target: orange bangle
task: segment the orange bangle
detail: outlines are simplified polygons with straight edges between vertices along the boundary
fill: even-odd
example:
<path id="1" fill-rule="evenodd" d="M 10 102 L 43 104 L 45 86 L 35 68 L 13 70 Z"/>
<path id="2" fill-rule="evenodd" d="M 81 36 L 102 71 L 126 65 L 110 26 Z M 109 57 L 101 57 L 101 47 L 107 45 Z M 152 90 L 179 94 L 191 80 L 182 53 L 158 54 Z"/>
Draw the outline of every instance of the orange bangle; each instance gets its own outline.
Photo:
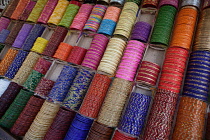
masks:
<path id="1" fill-rule="evenodd" d="M 57 50 L 56 51 L 56 52 L 53 57 L 56 58 L 60 59 L 64 61 L 67 59 L 73 47 L 70 45 L 66 43 L 62 42 L 61 42 Z"/>
<path id="2" fill-rule="evenodd" d="M 19 17 L 25 9 L 26 5 L 31 1 L 29 0 L 20 0 L 18 3 L 18 4 L 15 9 L 15 10 L 12 14 L 10 18 L 13 19 L 18 20 L 19 18 Z"/>
<path id="3" fill-rule="evenodd" d="M 105 97 L 108 90 L 109 86 L 111 82 L 111 79 L 107 76 L 99 74 L 96 74 L 91 84 L 83 102 L 82 106 L 80 108 L 79 113 L 88 117 L 95 118 L 97 117 L 100 109 Z"/>
<path id="4" fill-rule="evenodd" d="M 186 6 L 186 7 L 181 9 L 178 14 L 175 23 L 175 27 L 173 33 L 171 42 L 170 47 L 172 47 L 176 46 L 181 47 L 185 49 L 190 50 L 191 44 L 193 38 L 194 30 L 196 24 L 198 12 L 195 7 L 190 6 Z"/>
<path id="5" fill-rule="evenodd" d="M 204 102 L 200 100 L 189 97 L 181 97 L 177 116 L 176 123 L 173 135 L 173 140 L 188 139 L 202 139 L 204 128 L 203 126 L 205 125 L 205 115 L 207 107 L 207 104 Z"/>
<path id="6" fill-rule="evenodd" d="M 13 61 L 18 52 L 18 50 L 13 49 L 9 49 L 2 61 L 0 63 L 0 75 L 2 75 L 3 76 L 6 72 L 9 67 Z"/>

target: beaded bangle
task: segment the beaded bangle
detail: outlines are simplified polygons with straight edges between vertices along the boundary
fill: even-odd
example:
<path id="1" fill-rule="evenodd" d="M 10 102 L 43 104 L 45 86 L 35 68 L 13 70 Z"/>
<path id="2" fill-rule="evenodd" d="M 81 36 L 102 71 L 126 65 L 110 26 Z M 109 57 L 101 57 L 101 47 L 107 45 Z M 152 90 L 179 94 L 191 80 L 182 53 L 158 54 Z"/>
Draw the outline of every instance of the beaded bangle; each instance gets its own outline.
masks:
<path id="1" fill-rule="evenodd" d="M 3 29 L 7 29 L 8 26 L 10 22 L 10 19 L 3 17 L 1 17 L 0 20 L 0 33 Z"/>
<path id="2" fill-rule="evenodd" d="M 80 5 L 70 4 L 69 5 L 66 10 L 59 24 L 57 25 L 62 26 L 63 26 L 67 28 L 69 28 L 72 23 L 74 18 L 78 12 L 79 9 L 81 5 L 78 1 L 78 4 Z"/>
<path id="3" fill-rule="evenodd" d="M 18 83 L 20 85 L 24 84 L 24 83 L 27 79 L 36 63 L 40 57 L 41 56 L 33 52 L 30 52 L 24 61 L 22 65 L 16 74 L 12 81 Z"/>
<path id="4" fill-rule="evenodd" d="M 176 13 L 176 8 L 175 8 L 172 6 L 162 6 L 159 10 L 158 14 L 154 27 L 151 38 L 150 42 L 154 44 L 162 44 L 166 46 L 168 46 L 172 29 L 174 21 L 174 20 Z M 165 12 L 166 11 L 168 12 Z"/>
<path id="5" fill-rule="evenodd" d="M 74 46 L 69 54 L 69 55 L 66 61 L 72 63 L 80 65 L 82 62 L 84 58 L 87 51 L 87 49 L 77 46 Z"/>
<path id="6" fill-rule="evenodd" d="M 82 115 L 77 113 L 67 133 L 64 139 L 64 140 L 75 139 L 86 139 L 87 135 L 88 135 L 89 129 L 90 129 L 93 122 L 93 119 L 88 118 L 83 116 Z"/>
<path id="7" fill-rule="evenodd" d="M 38 53 L 42 53 L 46 47 L 48 43 L 48 40 L 45 39 L 41 37 L 38 37 L 35 42 L 32 48 L 31 47 L 31 51 L 37 52 Z"/>
<path id="8" fill-rule="evenodd" d="M 18 34 L 24 23 L 25 22 L 20 21 L 16 21 L 13 27 L 12 27 L 11 31 L 7 37 L 6 41 L 5 39 L 5 44 L 7 44 L 12 45 L 14 42 Z"/>
<path id="9" fill-rule="evenodd" d="M 185 49 L 184 48 L 170 47 L 167 51 L 165 55 L 165 59 L 163 64 L 162 71 L 160 78 L 161 80 L 159 81 L 158 88 L 163 89 L 165 89 L 170 90 L 174 92 L 179 93 L 181 88 L 182 82 L 184 76 L 184 72 L 186 67 L 186 64 L 188 56 L 188 51 Z"/>
<path id="10" fill-rule="evenodd" d="M 68 31 L 67 29 L 63 27 L 57 26 L 55 30 L 50 38 L 50 39 L 45 49 L 44 50 L 43 54 L 49 56 L 51 56 L 52 57 L 55 53 L 57 49 L 60 44 L 64 39 Z"/>
<path id="11" fill-rule="evenodd" d="M 136 18 L 136 16 L 138 9 L 138 5 L 136 3 L 130 2 L 126 2 L 124 6 L 120 15 L 119 20 L 116 27 L 114 34 L 115 35 L 120 35 L 126 38 L 128 38 L 130 34 L 134 23 Z"/>
<path id="12" fill-rule="evenodd" d="M 209 43 L 210 43 L 207 36 L 210 34 L 207 24 L 210 22 L 208 22 L 209 20 L 209 16 L 210 10 L 208 9 L 204 9 L 201 13 L 201 18 L 199 19 L 197 31 L 196 33 L 195 40 L 193 48 L 194 51 L 199 50 L 209 50 Z"/>
<path id="13" fill-rule="evenodd" d="M 126 135 L 128 134 L 123 133 L 118 130 L 115 130 L 114 136 L 113 136 L 112 140 L 124 140 L 122 139 L 131 140 L 137 140 L 137 138 Z"/>
<path id="14" fill-rule="evenodd" d="M 16 56 L 11 64 L 8 69 L 6 73 L 5 72 L 5 77 L 12 79 L 13 79 L 15 75 L 18 71 L 26 57 L 27 57 L 28 53 L 28 52 L 21 50 L 19 50 Z"/>
<path id="15" fill-rule="evenodd" d="M 8 5 L 4 13 L 3 14 L 4 17 L 10 18 L 15 9 L 18 4 L 20 0 L 11 0 L 11 1 Z"/>
<path id="16" fill-rule="evenodd" d="M 177 0 L 160 0 L 158 7 L 159 7 L 159 8 L 163 6 L 168 5 L 175 7 L 177 10 L 178 8 L 179 1 Z"/>
<path id="17" fill-rule="evenodd" d="M 45 28 L 45 27 L 39 24 L 35 24 L 31 30 L 30 31 L 30 32 L 25 40 L 24 45 L 23 43 L 22 49 L 25 50 L 29 51 L 33 45 L 37 38 L 41 36 Z"/>
<path id="18" fill-rule="evenodd" d="M 144 0 L 142 6 L 144 8 L 152 7 L 153 8 L 157 8 L 159 0 Z"/>
<path id="19" fill-rule="evenodd" d="M 41 79 L 44 75 L 43 74 L 38 72 L 39 71 L 32 70 L 31 74 L 29 75 L 23 86 L 24 87 L 29 90 L 34 91 L 37 85 L 40 81 Z"/>
<path id="20" fill-rule="evenodd" d="M 82 4 L 82 5 L 74 19 L 70 27 L 70 29 L 75 30 L 79 30 L 81 31 L 85 25 L 86 21 L 87 21 L 90 14 L 92 10 L 93 6 L 94 5 L 88 4 Z"/>
<path id="21" fill-rule="evenodd" d="M 118 67 L 118 70 L 116 72 L 116 77 L 131 81 L 133 81 L 135 77 L 139 62 L 141 62 L 142 57 L 144 52 L 144 50 L 146 47 L 144 44 L 138 41 L 132 40 L 130 40 L 127 45 L 126 50 L 125 48 L 124 54 Z M 126 72 L 124 72 L 125 70 L 126 68 Z"/>
<path id="22" fill-rule="evenodd" d="M 95 121 L 92 126 L 88 135 L 87 140 L 98 139 L 104 138 L 103 139 L 103 140 L 107 140 L 111 139 L 112 134 L 114 130 L 114 129 L 105 125 L 101 124 L 96 121 Z"/>
<path id="23" fill-rule="evenodd" d="M 51 80 L 45 79 L 47 78 L 42 78 L 36 88 L 34 92 L 38 94 L 39 96 L 43 97 L 47 97 L 48 95 L 48 94 L 52 88 L 55 82 Z"/>
<path id="24" fill-rule="evenodd" d="M 136 78 L 136 81 L 147 85 L 154 86 L 155 86 L 160 72 L 160 66 L 154 63 L 152 63 L 147 61 L 143 61 L 141 64 L 138 74 Z M 145 72 L 147 74 L 142 74 Z M 148 79 L 149 77 L 153 77 L 149 79 Z M 149 70 L 149 74 L 148 72 Z"/>
<path id="25" fill-rule="evenodd" d="M 140 93 L 138 93 L 132 92 L 128 104 L 124 113 L 122 116 L 122 117 L 118 126 L 118 129 L 122 131 L 135 136 L 139 136 L 142 132 L 146 118 L 150 104 L 151 98 L 150 96 L 144 95 Z"/>
<path id="26" fill-rule="evenodd" d="M 208 86 L 210 74 L 209 70 L 210 68 L 210 63 L 208 63 L 210 58 L 208 54 L 210 53 L 207 51 L 195 51 L 193 52 L 192 52 L 189 60 L 187 73 L 186 74 L 186 78 L 183 90 L 183 95 L 199 99 L 205 101 L 207 101 L 208 95 L 206 94 L 210 91 L 209 90 Z M 200 76 L 198 77 L 202 80 L 196 81 L 197 77 L 195 76 Z M 199 52 L 199 56 L 198 54 Z M 202 64 L 202 68 L 201 66 Z"/>
<path id="27" fill-rule="evenodd" d="M 0 43 L 5 43 L 6 40 L 10 33 L 10 31 L 6 29 L 3 29 L 0 33 Z"/>
<path id="28" fill-rule="evenodd" d="M 104 15 L 107 8 L 106 6 L 102 5 L 96 4 L 93 8 L 88 20 L 87 21 L 83 29 L 84 30 L 95 32 L 97 32 L 98 29 L 102 19 Z"/>

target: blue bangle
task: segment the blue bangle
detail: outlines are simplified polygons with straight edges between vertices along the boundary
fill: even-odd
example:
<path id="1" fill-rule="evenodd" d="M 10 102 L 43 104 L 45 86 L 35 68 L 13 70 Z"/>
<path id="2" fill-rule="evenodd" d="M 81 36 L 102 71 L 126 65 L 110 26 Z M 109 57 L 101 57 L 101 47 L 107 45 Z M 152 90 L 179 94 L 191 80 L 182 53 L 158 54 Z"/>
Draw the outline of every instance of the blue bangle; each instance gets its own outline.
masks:
<path id="1" fill-rule="evenodd" d="M 118 129 L 122 130 L 122 131 L 130 134 L 135 136 L 139 136 L 141 133 L 143 129 L 146 118 L 148 111 L 150 105 L 151 97 L 143 94 L 132 92 L 128 104 L 124 113 L 119 124 Z"/>
<path id="2" fill-rule="evenodd" d="M 49 100 L 57 102 L 63 102 L 63 101 L 66 96 L 66 93 L 67 95 L 69 89 L 72 84 L 75 77 L 77 73 L 77 68 L 67 65 L 65 66 L 64 66 L 61 72 L 52 89 L 48 95 L 49 99 Z"/>

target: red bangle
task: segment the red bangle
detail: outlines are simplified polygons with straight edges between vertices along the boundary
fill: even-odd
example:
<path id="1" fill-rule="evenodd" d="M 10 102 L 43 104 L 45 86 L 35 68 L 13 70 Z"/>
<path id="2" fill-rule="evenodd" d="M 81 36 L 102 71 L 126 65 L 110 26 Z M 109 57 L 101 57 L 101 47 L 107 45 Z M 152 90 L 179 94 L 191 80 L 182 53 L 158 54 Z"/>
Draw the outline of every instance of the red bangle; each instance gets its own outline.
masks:
<path id="1" fill-rule="evenodd" d="M 68 3 L 76 5 L 80 7 L 81 7 L 82 4 L 80 2 L 76 1 L 71 1 Z"/>
<path id="2" fill-rule="evenodd" d="M 117 130 L 116 130 L 112 140 L 137 140 L 137 138 L 134 138 L 122 133 Z"/>
<path id="3" fill-rule="evenodd" d="M 99 74 L 96 74 L 94 78 L 84 99 L 81 107 L 80 108 L 79 113 L 80 113 L 85 116 L 93 118 L 95 118 L 97 117 L 102 104 L 106 95 L 108 89 L 111 82 L 111 79 L 107 76 Z"/>
<path id="4" fill-rule="evenodd" d="M 179 86 L 172 85 L 167 83 L 161 82 L 160 82 L 158 86 L 159 89 L 163 89 L 171 91 L 176 93 L 179 94 L 181 87 Z"/>
<path id="5" fill-rule="evenodd" d="M 68 62 L 80 65 L 82 62 L 84 58 L 87 51 L 88 50 L 81 47 L 75 46 L 74 46 L 71 51 L 67 59 L 67 63 Z"/>

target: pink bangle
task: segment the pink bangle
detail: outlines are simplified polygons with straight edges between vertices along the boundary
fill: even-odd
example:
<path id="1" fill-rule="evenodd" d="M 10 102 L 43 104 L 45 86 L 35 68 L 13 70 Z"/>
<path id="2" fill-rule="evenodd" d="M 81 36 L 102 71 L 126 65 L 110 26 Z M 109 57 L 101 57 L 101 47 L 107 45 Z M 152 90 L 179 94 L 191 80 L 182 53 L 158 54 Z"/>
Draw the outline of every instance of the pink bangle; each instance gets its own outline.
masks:
<path id="1" fill-rule="evenodd" d="M 53 12 L 53 11 L 56 6 L 58 2 L 58 0 L 48 0 L 48 1 L 43 10 L 38 20 L 38 22 L 46 24 L 50 17 Z"/>
<path id="2" fill-rule="evenodd" d="M 93 6 L 94 5 L 88 4 L 82 4 L 82 5 L 79 10 L 72 23 L 70 27 L 70 29 L 75 30 L 80 30 L 80 32 L 83 28 L 86 22 L 87 21 L 90 14 L 92 10 Z"/>

